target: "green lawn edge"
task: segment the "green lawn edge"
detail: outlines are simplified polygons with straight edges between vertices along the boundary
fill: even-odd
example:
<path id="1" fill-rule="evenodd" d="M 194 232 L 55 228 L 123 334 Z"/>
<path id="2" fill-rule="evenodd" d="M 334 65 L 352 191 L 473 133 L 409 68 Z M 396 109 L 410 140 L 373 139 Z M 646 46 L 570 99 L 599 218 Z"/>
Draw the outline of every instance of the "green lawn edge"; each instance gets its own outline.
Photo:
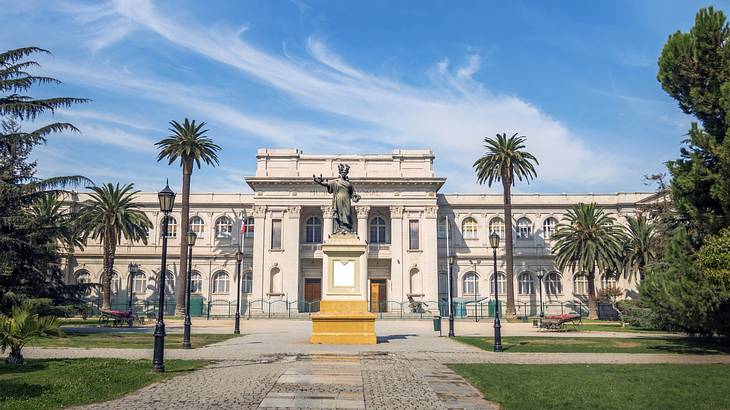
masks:
<path id="1" fill-rule="evenodd" d="M 36 339 L 29 344 L 30 347 L 65 348 L 113 348 L 130 349 L 149 348 L 153 347 L 154 335 L 150 333 L 86 332 L 66 332 L 64 337 L 46 337 Z M 194 334 L 190 335 L 193 348 L 200 348 L 241 336 L 232 334 Z M 182 334 L 168 334 L 165 338 L 165 349 L 182 349 Z"/>
<path id="2" fill-rule="evenodd" d="M 520 337 L 502 337 L 503 352 L 508 353 L 633 353 L 714 355 L 730 353 L 730 347 L 725 340 L 719 339 L 672 337 L 665 338 L 647 337 L 627 338 L 595 337 L 572 337 L 528 336 Z M 493 351 L 493 337 L 484 337 L 458 336 L 454 338 L 460 342 L 488 351 Z"/>
<path id="3" fill-rule="evenodd" d="M 587 409 L 711 409 L 730 408 L 730 392 L 727 388 L 729 365 L 691 364 L 448 364 L 449 368 L 462 376 L 488 400 L 497 403 L 505 410 L 582 408 Z"/>
<path id="4" fill-rule="evenodd" d="M 0 363 L 0 409 L 51 409 L 88 404 L 116 399 L 153 383 L 173 377 L 186 374 L 208 365 L 211 361 L 195 360 L 169 360 L 165 362 L 166 371 L 162 373 L 152 373 L 150 360 L 139 360 L 84 358 L 80 359 L 28 359 L 24 365 L 16 366 Z"/>

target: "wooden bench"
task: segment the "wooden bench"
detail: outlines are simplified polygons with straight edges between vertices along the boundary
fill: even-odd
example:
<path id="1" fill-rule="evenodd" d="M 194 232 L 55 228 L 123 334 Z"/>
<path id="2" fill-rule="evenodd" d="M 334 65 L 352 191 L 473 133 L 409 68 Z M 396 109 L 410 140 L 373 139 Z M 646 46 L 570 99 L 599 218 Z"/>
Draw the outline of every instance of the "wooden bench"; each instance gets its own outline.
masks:
<path id="1" fill-rule="evenodd" d="M 545 316 L 540 322 L 539 328 L 547 330 L 564 330 L 566 323 L 571 323 L 575 326 L 582 324 L 582 320 L 581 315 L 577 314 L 564 314 L 558 315 Z"/>

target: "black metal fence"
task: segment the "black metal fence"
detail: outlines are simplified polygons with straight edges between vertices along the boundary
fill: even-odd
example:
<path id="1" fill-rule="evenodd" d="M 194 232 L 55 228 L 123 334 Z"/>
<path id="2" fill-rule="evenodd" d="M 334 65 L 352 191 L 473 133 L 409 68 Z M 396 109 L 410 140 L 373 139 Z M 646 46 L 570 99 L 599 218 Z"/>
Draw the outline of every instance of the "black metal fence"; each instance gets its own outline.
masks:
<path id="1" fill-rule="evenodd" d="M 241 300 L 241 317 L 248 318 L 307 318 L 312 314 L 318 312 L 320 301 L 260 300 Z M 368 301 L 368 309 L 382 319 L 430 319 L 434 316 L 449 316 L 448 301 L 427 301 L 419 302 L 390 300 L 382 302 Z M 191 298 L 191 316 L 210 319 L 235 317 L 236 301 L 222 300 L 205 300 L 201 297 Z M 476 302 L 472 301 L 453 302 L 454 317 L 458 319 L 472 319 L 476 320 L 493 318 L 495 313 L 495 302 L 492 298 Z M 584 317 L 588 316 L 588 305 L 581 301 L 568 301 L 566 302 L 552 302 L 543 304 L 544 315 L 570 314 L 569 313 L 579 314 Z M 136 300 L 130 305 L 133 312 L 141 317 L 156 318 L 159 304 L 152 300 Z M 540 313 L 540 304 L 532 302 L 516 302 L 517 316 L 522 318 L 537 317 Z M 617 319 L 618 315 L 611 305 L 598 303 L 598 315 L 600 319 L 613 320 Z M 99 315 L 101 300 L 89 301 L 88 315 L 93 316 Z M 166 302 L 164 315 L 169 316 L 175 315 L 175 300 Z M 125 311 L 129 310 L 129 303 L 119 301 L 111 304 L 111 309 Z M 503 316 L 505 302 L 500 300 L 500 311 Z"/>

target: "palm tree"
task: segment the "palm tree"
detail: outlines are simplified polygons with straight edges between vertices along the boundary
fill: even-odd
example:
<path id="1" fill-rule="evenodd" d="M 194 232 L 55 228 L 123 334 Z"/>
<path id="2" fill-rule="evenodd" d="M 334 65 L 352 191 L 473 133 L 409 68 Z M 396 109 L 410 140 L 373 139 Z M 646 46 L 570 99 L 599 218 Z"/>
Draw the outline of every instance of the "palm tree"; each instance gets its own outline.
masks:
<path id="1" fill-rule="evenodd" d="M 10 351 L 5 363 L 18 365 L 23 363 L 22 348 L 29 342 L 36 338 L 43 336 L 60 336 L 64 334 L 60 329 L 60 322 L 56 317 L 50 316 L 41 316 L 34 314 L 30 304 L 24 303 L 25 304 L 13 306 L 11 316 L 0 315 L 0 350 L 3 354 L 9 347 Z"/>
<path id="2" fill-rule="evenodd" d="M 194 119 L 191 123 L 186 117 L 182 125 L 174 120 L 170 122 L 171 128 L 169 129 L 172 134 L 155 144 L 160 149 L 158 161 L 168 158 L 168 166 L 179 158 L 183 173 L 183 185 L 181 219 L 180 251 L 179 276 L 183 276 L 187 270 L 187 239 L 185 234 L 188 230 L 189 216 L 190 183 L 194 163 L 200 169 L 201 161 L 214 166 L 219 164 L 217 153 L 221 148 L 205 135 L 208 130 L 202 128 L 206 125 L 205 121 L 197 125 Z M 178 276 L 176 293 L 177 297 L 175 315 L 183 315 L 186 281 Z"/>
<path id="3" fill-rule="evenodd" d="M 596 268 L 608 274 L 620 271 L 622 263 L 623 247 L 625 236 L 623 227 L 617 225 L 615 219 L 606 213 L 594 203 L 588 204 L 580 203 L 571 208 L 558 226 L 552 238 L 555 242 L 551 252 L 555 255 L 556 266 L 562 271 L 569 267 L 575 272 L 586 272 L 588 276 L 588 296 L 589 318 L 593 319 L 597 318 L 595 279 Z"/>
<path id="4" fill-rule="evenodd" d="M 83 233 L 84 241 L 90 237 L 101 240 L 103 249 L 102 298 L 102 309 L 110 309 L 110 292 L 116 248 L 123 234 L 128 241 L 141 241 L 147 245 L 148 231 L 153 225 L 144 212 L 140 210 L 140 205 L 134 202 L 136 195 L 139 191 L 133 190 L 133 184 L 122 185 L 109 183 L 101 186 L 86 187 L 91 190 L 90 198 L 82 203 L 79 208 L 79 226 Z"/>
<path id="5" fill-rule="evenodd" d="M 632 274 L 637 273 L 640 280 L 644 279 L 646 266 L 656 258 L 658 249 L 657 244 L 657 237 L 655 233 L 655 227 L 644 214 L 640 214 L 635 217 L 627 216 L 627 220 L 628 226 L 625 247 L 625 259 L 626 269 Z"/>
<path id="6" fill-rule="evenodd" d="M 511 189 L 517 179 L 529 183 L 531 179 L 537 176 L 535 168 L 539 163 L 535 156 L 525 150 L 525 144 L 526 137 L 515 134 L 508 138 L 505 133 L 495 135 L 495 139 L 484 137 L 485 154 L 472 165 L 476 170 L 478 181 L 481 185 L 485 182 L 491 187 L 495 181 L 501 181 L 503 188 L 503 198 L 505 222 L 505 237 L 507 286 L 506 317 L 516 317 L 514 290 L 512 218 Z"/>

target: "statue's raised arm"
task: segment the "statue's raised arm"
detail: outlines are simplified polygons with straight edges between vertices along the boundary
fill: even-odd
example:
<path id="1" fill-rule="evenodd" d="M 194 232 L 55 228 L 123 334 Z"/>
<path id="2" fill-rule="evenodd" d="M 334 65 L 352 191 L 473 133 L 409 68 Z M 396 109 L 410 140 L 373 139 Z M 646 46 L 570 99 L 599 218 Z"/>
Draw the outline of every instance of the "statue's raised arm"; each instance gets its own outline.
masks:
<path id="1" fill-rule="evenodd" d="M 335 179 L 326 179 L 321 175 L 318 177 L 313 174 L 313 181 L 322 186 L 327 187 L 328 193 L 332 193 L 332 198 L 333 218 L 335 233 L 349 233 L 354 232 L 354 221 L 351 202 L 358 202 L 361 198 L 359 194 L 355 193 L 354 188 L 350 182 L 348 175 L 350 166 L 346 164 L 339 164 L 338 169 L 339 173 L 339 177 Z M 330 215 L 324 215 L 325 218 Z"/>

